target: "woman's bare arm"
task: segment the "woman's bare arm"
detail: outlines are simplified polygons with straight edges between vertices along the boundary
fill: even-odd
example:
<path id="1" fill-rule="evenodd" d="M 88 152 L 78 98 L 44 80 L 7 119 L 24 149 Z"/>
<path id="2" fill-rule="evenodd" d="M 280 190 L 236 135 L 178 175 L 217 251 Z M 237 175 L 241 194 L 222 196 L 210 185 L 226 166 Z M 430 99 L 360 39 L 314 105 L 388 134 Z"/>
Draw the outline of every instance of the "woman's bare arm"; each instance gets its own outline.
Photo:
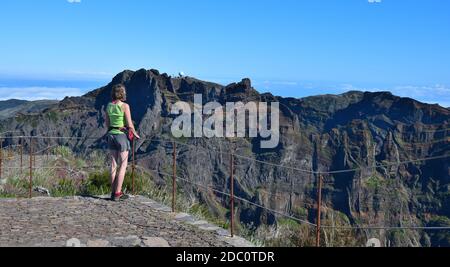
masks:
<path id="1" fill-rule="evenodd" d="M 127 124 L 128 127 L 132 132 L 136 138 L 140 139 L 140 137 L 137 133 L 134 126 L 131 115 L 131 110 L 129 105 L 128 104 L 124 104 L 123 107 Z"/>
<path id="2" fill-rule="evenodd" d="M 109 129 L 110 127 L 110 120 L 108 114 L 109 113 L 106 113 L 105 118 L 106 124 L 106 128 Z"/>

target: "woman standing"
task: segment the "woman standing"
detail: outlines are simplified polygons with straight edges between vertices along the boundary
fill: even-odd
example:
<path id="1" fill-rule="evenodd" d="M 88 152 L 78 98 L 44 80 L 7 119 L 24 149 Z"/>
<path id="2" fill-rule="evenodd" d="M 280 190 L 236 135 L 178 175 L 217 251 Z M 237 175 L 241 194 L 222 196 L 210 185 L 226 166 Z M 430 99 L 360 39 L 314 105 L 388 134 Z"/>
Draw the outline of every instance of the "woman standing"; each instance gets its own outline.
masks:
<path id="1" fill-rule="evenodd" d="M 112 102 L 107 105 L 106 112 L 106 123 L 109 130 L 107 135 L 108 141 L 108 146 L 112 157 L 111 172 L 111 200 L 116 201 L 127 198 L 122 191 L 122 188 L 128 164 L 129 151 L 131 150 L 131 145 L 126 131 L 128 130 L 135 138 L 140 139 L 140 137 L 135 130 L 132 119 L 130 106 L 125 103 L 126 99 L 126 89 L 124 85 L 120 84 L 113 87 L 112 92 Z"/>

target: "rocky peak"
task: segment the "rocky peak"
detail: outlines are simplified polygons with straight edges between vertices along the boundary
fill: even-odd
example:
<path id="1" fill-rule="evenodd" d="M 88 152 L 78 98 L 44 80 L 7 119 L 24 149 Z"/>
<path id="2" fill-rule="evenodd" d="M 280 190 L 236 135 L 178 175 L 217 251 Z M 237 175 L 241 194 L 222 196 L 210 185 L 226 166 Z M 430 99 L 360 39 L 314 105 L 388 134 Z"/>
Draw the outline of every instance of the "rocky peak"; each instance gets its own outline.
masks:
<path id="1" fill-rule="evenodd" d="M 247 78 L 243 78 L 241 82 L 236 83 L 232 83 L 226 86 L 226 89 L 227 93 L 233 94 L 236 93 L 246 93 L 253 90 L 251 83 L 251 80 Z"/>

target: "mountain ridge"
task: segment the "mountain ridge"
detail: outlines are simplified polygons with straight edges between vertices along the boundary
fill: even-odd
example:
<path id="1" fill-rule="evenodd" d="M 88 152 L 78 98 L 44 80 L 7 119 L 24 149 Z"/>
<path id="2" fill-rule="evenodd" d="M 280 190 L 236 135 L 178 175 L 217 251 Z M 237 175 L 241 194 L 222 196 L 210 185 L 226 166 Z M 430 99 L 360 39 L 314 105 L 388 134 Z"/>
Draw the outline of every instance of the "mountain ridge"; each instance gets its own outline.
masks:
<path id="1" fill-rule="evenodd" d="M 15 99 L 8 99 L 10 100 L 0 101 L 0 120 L 9 118 L 21 113 L 23 114 L 38 113 L 53 105 L 58 103 L 58 101 L 50 100 L 43 100 L 31 101 Z"/>

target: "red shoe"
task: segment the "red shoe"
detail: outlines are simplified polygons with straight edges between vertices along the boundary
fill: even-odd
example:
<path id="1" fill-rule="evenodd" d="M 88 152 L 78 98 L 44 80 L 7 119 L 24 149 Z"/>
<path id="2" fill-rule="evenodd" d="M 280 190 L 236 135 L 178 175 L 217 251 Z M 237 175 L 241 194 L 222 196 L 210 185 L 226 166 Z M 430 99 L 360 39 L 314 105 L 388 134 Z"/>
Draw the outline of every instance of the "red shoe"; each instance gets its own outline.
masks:
<path id="1" fill-rule="evenodd" d="M 114 196 L 114 201 L 118 201 L 125 200 L 129 198 L 128 196 L 121 192 L 120 193 L 116 193 Z"/>

